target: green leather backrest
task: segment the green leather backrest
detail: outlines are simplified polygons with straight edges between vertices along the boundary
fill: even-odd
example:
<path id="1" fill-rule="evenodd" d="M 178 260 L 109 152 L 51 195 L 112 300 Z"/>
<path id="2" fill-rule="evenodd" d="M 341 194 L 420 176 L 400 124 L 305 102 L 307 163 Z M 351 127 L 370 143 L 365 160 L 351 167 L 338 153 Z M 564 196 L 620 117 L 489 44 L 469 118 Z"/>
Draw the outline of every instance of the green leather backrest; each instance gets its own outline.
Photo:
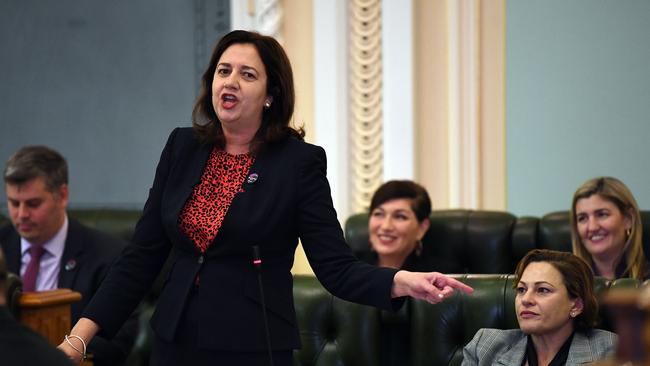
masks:
<path id="1" fill-rule="evenodd" d="M 571 242 L 569 216 L 568 211 L 553 212 L 540 217 L 517 217 L 507 212 L 475 210 L 453 209 L 449 210 L 434 210 L 430 215 L 431 227 L 422 239 L 423 249 L 420 259 L 424 268 L 445 273 L 481 273 L 486 274 L 513 273 L 517 263 L 529 251 L 536 248 L 571 251 Z M 360 258 L 366 258 L 370 248 L 368 240 L 368 214 L 362 213 L 350 216 L 345 223 L 345 236 L 354 253 Z M 642 241 L 646 257 L 650 259 L 650 236 L 647 229 Z M 650 211 L 641 211 L 641 217 L 645 228 L 650 227 Z"/>
<path id="2" fill-rule="evenodd" d="M 297 365 L 324 366 L 336 365 L 345 366 L 375 366 L 380 364 L 380 311 L 375 308 L 352 303 L 336 298 L 325 290 L 314 276 L 296 275 L 294 279 L 294 298 L 302 345 L 302 349 L 295 351 L 295 360 Z"/>
<path id="3" fill-rule="evenodd" d="M 131 209 L 105 209 L 72 209 L 68 210 L 69 216 L 78 220 L 82 223 L 86 225 L 121 238 L 127 241 L 130 241 L 138 221 L 141 215 L 141 210 Z"/>
<path id="4" fill-rule="evenodd" d="M 429 229 L 422 240 L 423 248 L 420 259 L 424 268 L 445 273 L 513 273 L 516 262 L 513 258 L 513 245 L 517 245 L 524 252 L 534 248 L 537 221 L 533 219 L 520 223 L 514 215 L 506 212 L 455 209 L 451 210 L 436 210 L 431 213 Z M 364 213 L 350 216 L 345 224 L 345 237 L 356 256 L 363 258 L 370 249 L 368 239 L 368 215 Z"/>
<path id="5" fill-rule="evenodd" d="M 411 348 L 414 365 L 440 365 L 457 364 L 462 358 L 462 349 L 478 329 L 486 327 L 506 329 L 516 327 L 516 319 L 513 324 L 514 309 L 509 304 L 509 300 L 507 295 L 511 280 L 508 275 L 463 275 L 455 276 L 474 288 L 474 293 L 470 295 L 457 293 L 449 299 L 438 305 L 431 305 L 423 301 L 411 300 Z"/>

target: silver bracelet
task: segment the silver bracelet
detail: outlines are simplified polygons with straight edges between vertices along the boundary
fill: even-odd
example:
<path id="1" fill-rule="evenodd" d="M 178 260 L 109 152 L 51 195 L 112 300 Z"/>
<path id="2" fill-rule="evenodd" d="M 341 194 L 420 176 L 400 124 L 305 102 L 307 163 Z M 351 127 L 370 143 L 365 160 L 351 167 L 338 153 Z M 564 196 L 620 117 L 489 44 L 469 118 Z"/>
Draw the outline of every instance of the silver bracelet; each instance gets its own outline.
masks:
<path id="1" fill-rule="evenodd" d="M 86 343 L 80 336 L 74 335 L 70 334 L 72 335 L 65 335 L 64 338 L 67 344 L 71 347 L 78 353 L 82 356 L 82 360 L 86 360 L 87 358 L 87 352 L 86 354 L 87 348 Z M 75 338 L 81 341 L 81 342 L 83 346 L 83 351 L 74 346 L 70 341 L 70 338 Z"/>

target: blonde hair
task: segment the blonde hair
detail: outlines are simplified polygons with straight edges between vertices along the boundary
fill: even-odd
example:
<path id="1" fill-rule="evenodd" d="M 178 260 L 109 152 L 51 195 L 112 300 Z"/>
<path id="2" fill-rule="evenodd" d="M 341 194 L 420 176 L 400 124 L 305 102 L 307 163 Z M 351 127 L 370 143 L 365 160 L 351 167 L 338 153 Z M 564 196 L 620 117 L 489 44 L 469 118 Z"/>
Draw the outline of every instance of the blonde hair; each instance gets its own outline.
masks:
<path id="1" fill-rule="evenodd" d="M 576 191 L 573 197 L 570 216 L 572 244 L 572 249 L 574 254 L 590 263 L 593 263 L 590 253 L 586 249 L 577 231 L 576 206 L 578 200 L 597 195 L 606 200 L 615 204 L 623 216 L 628 217 L 632 220 L 632 226 L 623 249 L 623 254 L 615 265 L 615 269 L 624 255 L 625 256 L 627 267 L 624 272 L 633 278 L 642 280 L 644 276 L 645 257 L 642 244 L 642 237 L 643 231 L 640 213 L 637 202 L 629 189 L 624 183 L 617 179 L 612 177 L 598 177 L 589 180 L 582 184 Z"/>

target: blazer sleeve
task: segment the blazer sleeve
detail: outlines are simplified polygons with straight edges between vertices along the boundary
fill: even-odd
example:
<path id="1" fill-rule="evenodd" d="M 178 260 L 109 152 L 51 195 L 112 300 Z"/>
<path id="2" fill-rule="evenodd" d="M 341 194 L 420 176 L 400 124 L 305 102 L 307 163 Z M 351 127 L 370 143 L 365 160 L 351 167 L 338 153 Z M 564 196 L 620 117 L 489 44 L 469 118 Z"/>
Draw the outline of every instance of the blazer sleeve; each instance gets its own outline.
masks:
<path id="1" fill-rule="evenodd" d="M 327 290 L 336 296 L 346 300 L 393 311 L 401 306 L 403 299 L 395 300 L 391 299 L 393 277 L 398 270 L 373 266 L 357 260 L 346 242 L 332 202 L 330 189 L 326 176 L 326 153 L 321 147 L 305 144 L 311 150 L 307 153 L 302 154 L 298 169 L 298 207 L 299 235 L 309 262 L 319 280 Z"/>
<path id="2" fill-rule="evenodd" d="M 461 366 L 476 366 L 479 364 L 478 349 L 479 349 L 482 335 L 483 335 L 484 329 L 479 329 L 472 339 L 463 349 L 463 358 Z"/>
<path id="3" fill-rule="evenodd" d="M 93 354 L 95 366 L 122 365 L 127 358 L 133 347 L 138 330 L 140 310 L 135 310 L 113 338 L 109 339 L 99 336 L 94 337 L 88 346 L 88 352 Z"/>
<path id="4" fill-rule="evenodd" d="M 149 191 L 149 195 L 144 207 L 142 216 L 136 226 L 131 244 L 127 246 L 109 272 L 98 291 L 85 309 L 83 316 L 93 320 L 100 326 L 103 334 L 110 338 L 116 334 L 122 325 L 138 305 L 151 286 L 162 267 L 171 250 L 171 244 L 164 230 L 161 214 L 161 203 L 168 175 L 173 163 L 173 156 L 176 137 L 180 129 L 176 128 L 170 135 L 161 155 L 156 171 L 153 184 Z"/>

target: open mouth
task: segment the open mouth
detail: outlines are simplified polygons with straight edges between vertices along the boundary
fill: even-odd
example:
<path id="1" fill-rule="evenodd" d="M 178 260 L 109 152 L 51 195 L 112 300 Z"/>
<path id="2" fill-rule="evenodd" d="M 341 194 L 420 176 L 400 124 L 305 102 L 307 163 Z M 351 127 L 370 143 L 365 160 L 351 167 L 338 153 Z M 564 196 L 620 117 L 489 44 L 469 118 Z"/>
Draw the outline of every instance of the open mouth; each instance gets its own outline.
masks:
<path id="1" fill-rule="evenodd" d="M 223 94 L 221 97 L 223 107 L 227 109 L 233 108 L 236 105 L 238 101 L 237 97 L 231 94 Z"/>

